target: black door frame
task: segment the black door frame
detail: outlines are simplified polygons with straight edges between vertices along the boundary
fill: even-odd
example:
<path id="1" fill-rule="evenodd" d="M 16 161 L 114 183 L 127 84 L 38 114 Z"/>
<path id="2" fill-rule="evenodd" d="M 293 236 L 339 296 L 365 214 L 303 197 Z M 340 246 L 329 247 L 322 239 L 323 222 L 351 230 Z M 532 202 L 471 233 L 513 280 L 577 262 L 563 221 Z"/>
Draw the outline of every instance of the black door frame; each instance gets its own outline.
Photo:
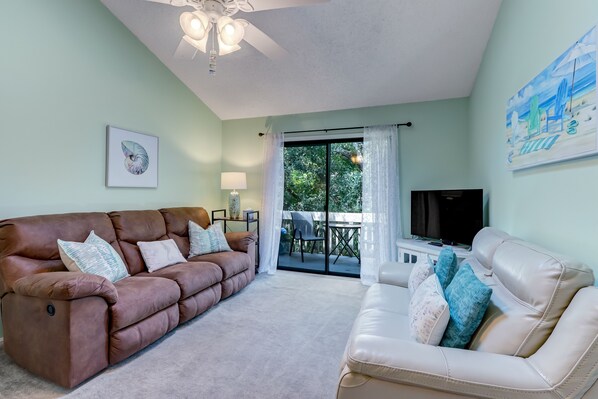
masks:
<path id="1" fill-rule="evenodd" d="M 277 269 L 283 270 L 317 274 L 338 276 L 358 278 L 361 276 L 353 274 L 340 272 L 331 272 L 329 268 L 330 257 L 329 252 L 329 209 L 330 182 L 331 144 L 358 142 L 363 142 L 363 138 L 341 138 L 339 139 L 312 139 L 303 141 L 299 140 L 284 143 L 284 147 L 299 147 L 321 145 L 326 145 L 326 184 L 325 207 L 325 230 L 324 234 L 325 240 L 324 246 L 325 254 L 324 260 L 325 264 L 324 271 L 311 269 L 293 267 L 289 266 L 280 266 L 278 256 L 277 259 Z"/>

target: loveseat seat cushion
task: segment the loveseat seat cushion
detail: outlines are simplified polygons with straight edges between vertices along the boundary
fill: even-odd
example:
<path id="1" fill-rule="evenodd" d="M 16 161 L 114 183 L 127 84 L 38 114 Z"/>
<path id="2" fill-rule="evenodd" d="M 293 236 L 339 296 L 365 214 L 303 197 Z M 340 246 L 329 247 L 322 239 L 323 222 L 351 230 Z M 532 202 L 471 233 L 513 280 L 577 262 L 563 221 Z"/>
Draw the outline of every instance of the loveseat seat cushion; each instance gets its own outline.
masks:
<path id="1" fill-rule="evenodd" d="M 187 262 L 163 268 L 151 273 L 145 272 L 140 273 L 135 276 L 140 278 L 149 277 L 160 277 L 169 279 L 177 283 L 181 291 L 181 295 L 180 299 L 185 299 L 215 284 L 222 282 L 222 269 L 215 264 L 207 262 Z"/>
<path id="2" fill-rule="evenodd" d="M 351 335 L 353 337 L 360 335 L 369 335 L 394 339 L 402 339 L 416 342 L 410 337 L 409 327 L 409 318 L 407 314 L 402 314 L 380 309 L 365 309 L 360 312 L 354 323 Z"/>
<path id="3" fill-rule="evenodd" d="M 111 324 L 110 333 L 120 330 L 144 319 L 172 305 L 177 303 L 180 297 L 180 290 L 178 284 L 174 281 L 165 278 L 153 277 L 128 277 L 113 284 L 118 292 L 118 302 L 109 308 Z"/>
<path id="4" fill-rule="evenodd" d="M 222 252 L 207 254 L 189 258 L 190 261 L 199 262 L 210 262 L 219 266 L 223 272 L 223 281 L 246 270 L 254 266 L 251 257 L 246 253 L 239 252 L 233 251 L 235 252 Z"/>
<path id="5" fill-rule="evenodd" d="M 408 311 L 410 299 L 410 293 L 408 288 L 393 285 L 376 283 L 371 286 L 366 292 L 362 301 L 361 310 L 366 310 L 377 309 L 404 315 L 408 315 Z"/>
<path id="6" fill-rule="evenodd" d="M 493 290 L 490 305 L 481 324 L 470 343 L 470 349 L 526 357 L 532 355 L 546 340 L 573 297 L 580 288 L 592 285 L 594 281 L 593 272 L 589 267 L 577 261 L 551 252 L 539 246 L 520 240 L 506 240 L 496 249 L 492 261 L 492 284 L 484 280 Z"/>

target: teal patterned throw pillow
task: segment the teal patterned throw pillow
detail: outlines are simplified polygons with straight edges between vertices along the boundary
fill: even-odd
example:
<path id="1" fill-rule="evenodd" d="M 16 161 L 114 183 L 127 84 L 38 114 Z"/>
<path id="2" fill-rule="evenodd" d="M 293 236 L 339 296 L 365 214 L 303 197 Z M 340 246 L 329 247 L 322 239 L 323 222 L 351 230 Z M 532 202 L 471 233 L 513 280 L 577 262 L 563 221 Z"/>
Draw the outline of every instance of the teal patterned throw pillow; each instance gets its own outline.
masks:
<path id="1" fill-rule="evenodd" d="M 457 262 L 457 258 L 453 251 L 452 247 L 446 247 L 441 250 L 435 268 L 435 272 L 437 275 L 443 289 L 446 290 L 448 286 L 457 272 L 458 267 Z"/>
<path id="2" fill-rule="evenodd" d="M 481 322 L 490 302 L 492 290 L 477 278 L 469 264 L 465 264 L 459 270 L 445 291 L 445 296 L 449 306 L 450 318 L 440 345 L 445 347 L 464 348 L 468 343 Z"/>
<path id="3" fill-rule="evenodd" d="M 119 255 L 110 244 L 99 237 L 92 230 L 84 243 L 59 240 L 57 240 L 61 259 L 69 271 L 78 271 L 98 275 L 106 278 L 112 282 L 116 282 L 124 278 L 129 276 L 127 269 Z"/>
<path id="4" fill-rule="evenodd" d="M 204 229 L 200 226 L 192 221 L 189 221 L 188 226 L 189 230 L 190 248 L 189 258 L 200 255 L 218 252 L 232 251 L 227 242 L 220 223 L 213 224 L 206 229 Z"/>

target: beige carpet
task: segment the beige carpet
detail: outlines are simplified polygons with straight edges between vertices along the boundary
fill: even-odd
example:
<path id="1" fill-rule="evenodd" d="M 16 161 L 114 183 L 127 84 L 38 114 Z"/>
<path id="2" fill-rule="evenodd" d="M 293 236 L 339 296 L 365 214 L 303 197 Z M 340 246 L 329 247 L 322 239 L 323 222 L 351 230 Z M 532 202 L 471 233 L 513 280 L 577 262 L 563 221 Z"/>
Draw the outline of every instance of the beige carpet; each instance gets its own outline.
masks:
<path id="1" fill-rule="evenodd" d="M 279 271 L 275 276 L 259 275 L 254 282 L 239 293 L 223 301 L 206 313 L 178 328 L 156 343 L 133 357 L 104 371 L 73 390 L 65 390 L 23 371 L 0 350 L 0 398 L 200 398 L 227 399 L 256 398 L 264 399 L 295 398 L 299 399 L 334 398 L 340 362 L 346 341 L 366 288 L 356 279 Z"/>

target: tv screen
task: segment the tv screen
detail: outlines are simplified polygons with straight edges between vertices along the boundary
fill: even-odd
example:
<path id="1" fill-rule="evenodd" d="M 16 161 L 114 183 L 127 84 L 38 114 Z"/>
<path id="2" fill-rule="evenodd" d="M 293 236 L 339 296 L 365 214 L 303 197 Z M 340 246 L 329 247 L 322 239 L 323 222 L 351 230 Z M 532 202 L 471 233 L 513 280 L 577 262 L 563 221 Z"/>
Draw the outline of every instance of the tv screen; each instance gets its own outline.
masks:
<path id="1" fill-rule="evenodd" d="M 462 244 L 471 245 L 475 235 L 483 226 L 483 189 L 465 189 L 463 190 L 424 190 L 411 192 L 411 234 L 422 238 L 439 239 L 446 244 Z"/>

